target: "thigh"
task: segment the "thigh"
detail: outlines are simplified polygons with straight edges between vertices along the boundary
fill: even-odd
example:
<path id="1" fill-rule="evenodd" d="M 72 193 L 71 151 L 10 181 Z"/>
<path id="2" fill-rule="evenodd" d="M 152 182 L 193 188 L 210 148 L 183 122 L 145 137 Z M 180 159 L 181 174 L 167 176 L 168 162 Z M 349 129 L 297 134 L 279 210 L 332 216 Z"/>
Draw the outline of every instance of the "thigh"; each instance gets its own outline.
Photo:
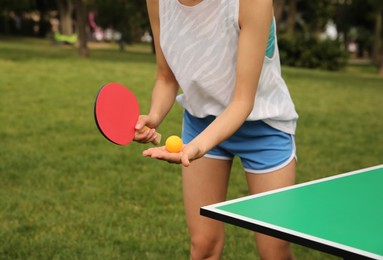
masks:
<path id="1" fill-rule="evenodd" d="M 217 203 L 225 200 L 227 191 L 231 166 L 232 162 L 229 160 L 220 160 L 204 157 L 197 160 L 193 161 L 189 167 L 183 167 L 183 188 L 185 212 L 189 230 L 191 237 L 200 235 L 210 239 L 219 236 L 223 236 L 223 224 L 220 222 L 206 217 L 200 216 L 200 207 L 215 203 Z"/>
<path id="2" fill-rule="evenodd" d="M 254 194 L 271 190 L 281 188 L 295 184 L 295 159 L 293 159 L 288 165 L 276 171 L 268 173 L 262 174 L 257 174 L 247 173 L 247 180 L 249 188 L 250 193 Z M 260 233 L 256 233 L 256 238 L 258 251 L 262 258 L 267 259 L 291 259 L 291 254 L 290 247 L 288 242 L 269 236 Z"/>
<path id="3" fill-rule="evenodd" d="M 260 174 L 250 173 L 246 174 L 250 194 L 256 194 L 258 193 L 276 189 L 281 188 L 295 184 L 295 170 L 296 160 L 292 159 L 286 166 L 278 170 L 267 173 Z"/>

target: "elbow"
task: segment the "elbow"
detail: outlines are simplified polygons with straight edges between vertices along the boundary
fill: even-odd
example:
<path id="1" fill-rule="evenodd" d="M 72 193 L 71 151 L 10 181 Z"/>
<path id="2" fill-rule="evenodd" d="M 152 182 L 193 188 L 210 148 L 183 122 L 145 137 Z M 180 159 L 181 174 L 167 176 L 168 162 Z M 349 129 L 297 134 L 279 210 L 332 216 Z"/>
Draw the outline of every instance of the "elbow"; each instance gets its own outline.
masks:
<path id="1" fill-rule="evenodd" d="M 248 117 L 251 113 L 253 111 L 254 105 L 254 101 L 252 101 L 244 107 L 244 113 L 246 116 L 247 119 Z"/>
<path id="2" fill-rule="evenodd" d="M 236 111 L 240 112 L 240 116 L 246 119 L 250 115 L 253 110 L 254 106 L 254 99 L 247 98 L 245 99 L 240 99 L 235 101 L 234 100 L 232 104 L 235 110 Z"/>

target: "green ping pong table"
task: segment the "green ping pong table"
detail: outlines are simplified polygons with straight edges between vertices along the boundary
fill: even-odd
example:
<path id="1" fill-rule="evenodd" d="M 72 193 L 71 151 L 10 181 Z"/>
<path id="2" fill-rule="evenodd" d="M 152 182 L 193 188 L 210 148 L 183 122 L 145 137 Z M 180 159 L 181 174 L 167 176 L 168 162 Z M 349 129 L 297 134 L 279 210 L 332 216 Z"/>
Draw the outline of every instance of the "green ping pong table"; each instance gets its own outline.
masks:
<path id="1" fill-rule="evenodd" d="M 207 206 L 201 208 L 201 215 L 272 236 L 347 259 L 383 259 L 383 165 L 376 166 L 292 186 L 285 188 Z"/>

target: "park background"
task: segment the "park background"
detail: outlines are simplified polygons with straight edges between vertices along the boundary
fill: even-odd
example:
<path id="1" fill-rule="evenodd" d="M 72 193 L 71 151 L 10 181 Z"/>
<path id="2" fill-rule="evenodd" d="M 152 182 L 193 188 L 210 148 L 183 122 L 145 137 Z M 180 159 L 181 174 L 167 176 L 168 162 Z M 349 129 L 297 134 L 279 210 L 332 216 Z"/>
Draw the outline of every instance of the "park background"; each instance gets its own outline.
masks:
<path id="1" fill-rule="evenodd" d="M 148 145 L 132 144 L 127 147 L 116 146 L 103 139 L 94 123 L 93 104 L 96 93 L 104 83 L 115 81 L 127 86 L 137 95 L 144 114 L 149 109 L 151 90 L 155 80 L 156 68 L 146 10 L 145 1 L 86 1 L 2 0 L 0 6 L 0 259 L 188 259 L 188 234 L 183 212 L 180 167 L 142 157 L 141 153 Z M 382 2 L 377 0 L 323 0 L 319 1 L 275 0 L 275 11 L 283 66 L 282 71 L 300 116 L 296 138 L 298 151 L 297 182 L 300 183 L 375 165 L 382 164 L 383 145 L 383 112 L 382 42 Z M 258 259 L 252 232 L 227 225 L 227 237 L 223 259 Z M 235 160 L 231 177 L 228 200 L 247 195 L 245 179 L 239 160 Z M 158 130 L 166 137 L 181 132 L 182 109 L 176 104 Z M 332 256 L 299 246 L 293 245 L 297 259 L 338 259 Z"/>

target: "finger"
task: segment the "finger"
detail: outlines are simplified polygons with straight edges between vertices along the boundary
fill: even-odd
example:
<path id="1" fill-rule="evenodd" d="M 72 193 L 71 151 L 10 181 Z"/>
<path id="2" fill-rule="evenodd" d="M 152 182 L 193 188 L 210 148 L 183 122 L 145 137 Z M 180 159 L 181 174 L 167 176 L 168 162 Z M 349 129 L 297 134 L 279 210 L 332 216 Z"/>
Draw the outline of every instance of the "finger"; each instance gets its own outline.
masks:
<path id="1" fill-rule="evenodd" d="M 183 166 L 188 167 L 190 166 L 190 161 L 187 155 L 187 154 L 184 153 L 181 158 L 181 162 Z"/>
<path id="2" fill-rule="evenodd" d="M 153 150 L 153 153 L 151 155 L 152 158 L 164 160 L 169 161 L 174 161 L 174 159 L 170 153 L 166 151 L 166 150 L 163 146 L 163 148 Z"/>
<path id="3" fill-rule="evenodd" d="M 157 140 L 158 136 L 158 134 L 154 128 L 153 131 L 154 129 L 154 133 L 152 137 L 149 141 L 150 142 L 151 142 L 157 145 L 161 142 Z"/>
<path id="4" fill-rule="evenodd" d="M 157 138 L 157 133 L 155 129 L 150 129 L 146 127 L 144 127 L 145 131 L 148 132 L 147 135 L 147 141 L 150 142 L 151 142 Z"/>
<path id="5" fill-rule="evenodd" d="M 179 153 L 169 153 L 164 146 L 162 147 L 156 148 L 152 148 L 148 149 L 143 152 L 143 156 L 150 157 L 154 159 L 163 160 L 161 161 L 166 161 L 169 163 L 180 164 L 181 162 L 181 154 Z"/>
<path id="6" fill-rule="evenodd" d="M 145 149 L 142 153 L 144 157 L 145 156 L 151 157 L 153 153 L 154 153 L 156 149 L 159 149 L 157 148 L 150 148 L 146 150 Z"/>
<path id="7" fill-rule="evenodd" d="M 135 134 L 135 140 L 138 142 L 142 143 L 146 143 L 151 142 L 152 139 L 155 138 L 156 133 L 155 129 L 144 128 L 147 130 L 140 131 L 136 131 Z"/>
<path id="8" fill-rule="evenodd" d="M 150 157 L 159 153 L 163 153 L 164 150 L 165 152 L 165 148 L 163 145 L 162 147 L 158 147 L 150 148 L 146 150 L 143 151 L 143 156 L 150 156 Z"/>
<path id="9" fill-rule="evenodd" d="M 145 126 L 147 123 L 146 117 L 144 116 L 140 116 L 138 119 L 137 124 L 136 122 L 135 129 L 138 131 L 142 131 L 142 130 Z"/>

